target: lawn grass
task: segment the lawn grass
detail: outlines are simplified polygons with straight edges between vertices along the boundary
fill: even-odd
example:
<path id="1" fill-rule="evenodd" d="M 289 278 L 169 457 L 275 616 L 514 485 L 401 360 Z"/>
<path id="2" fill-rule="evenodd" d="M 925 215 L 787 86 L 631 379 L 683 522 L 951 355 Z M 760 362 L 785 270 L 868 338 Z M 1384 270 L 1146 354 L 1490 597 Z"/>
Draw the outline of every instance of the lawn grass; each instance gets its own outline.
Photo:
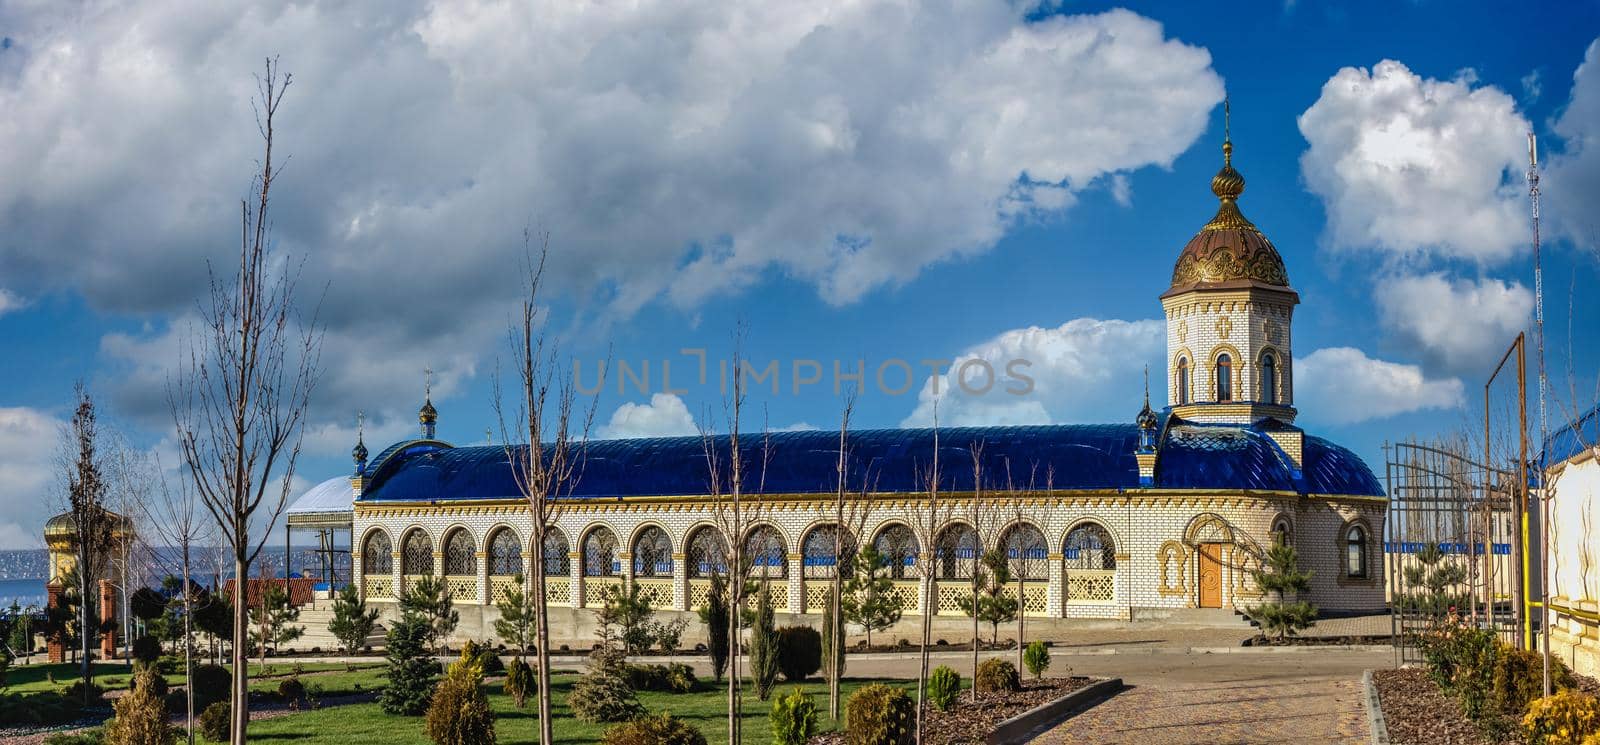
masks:
<path id="1" fill-rule="evenodd" d="M 56 663 L 54 664 L 26 665 L 11 668 L 7 673 L 4 694 L 29 694 L 60 691 L 80 679 L 80 665 L 76 663 Z M 127 665 L 110 663 L 93 663 L 91 670 L 94 682 L 98 685 L 108 688 L 126 687 L 131 670 Z M 52 674 L 56 683 L 49 682 Z"/>
<path id="2" fill-rule="evenodd" d="M 314 685 L 321 687 L 320 697 L 338 696 L 371 691 L 387 684 L 387 666 L 380 664 L 355 665 L 353 670 L 347 671 L 343 663 L 315 668 L 308 664 L 299 678 L 308 689 Z M 251 692 L 276 694 L 281 683 L 293 675 L 287 669 L 281 674 L 257 677 L 256 672 L 252 667 L 249 685 Z M 181 676 L 168 678 L 172 683 L 181 683 Z"/>
<path id="3" fill-rule="evenodd" d="M 357 742 L 380 742 L 386 745 L 428 745 L 421 717 L 388 716 L 375 703 L 335 707 L 297 713 L 252 723 L 249 732 L 251 741 L 290 742 L 305 745 L 346 745 Z M 726 690 L 703 681 L 704 690 L 683 694 L 640 692 L 638 698 L 649 712 L 668 712 L 698 728 L 712 745 L 726 745 Z M 537 742 L 537 704 L 530 699 L 528 709 L 516 710 L 498 682 L 488 686 L 490 704 L 496 715 L 497 742 L 507 745 Z M 576 676 L 563 675 L 555 677 L 553 707 L 556 741 L 563 743 L 599 743 L 608 724 L 591 724 L 577 720 L 565 703 Z M 768 717 L 772 702 L 761 702 L 747 691 L 744 703 L 744 741 L 752 743 L 771 742 Z M 875 681 L 910 689 L 915 684 L 907 681 L 845 680 L 840 687 L 846 699 L 855 690 Z M 814 680 L 803 685 L 822 709 L 826 709 L 826 683 Z M 795 685 L 784 683 L 775 688 L 775 695 L 790 693 Z M 834 723 L 824 717 L 820 728 L 825 731 L 835 729 Z"/>

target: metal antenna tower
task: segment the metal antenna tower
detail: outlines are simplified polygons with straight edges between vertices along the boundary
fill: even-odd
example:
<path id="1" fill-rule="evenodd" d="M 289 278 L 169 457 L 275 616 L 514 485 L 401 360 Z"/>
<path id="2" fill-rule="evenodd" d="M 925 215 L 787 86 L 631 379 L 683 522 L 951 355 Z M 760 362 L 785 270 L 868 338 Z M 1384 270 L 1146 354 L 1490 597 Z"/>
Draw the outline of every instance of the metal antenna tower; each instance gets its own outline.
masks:
<path id="1" fill-rule="evenodd" d="M 1537 383 L 1539 410 L 1539 453 L 1543 453 L 1547 434 L 1545 345 L 1541 251 L 1539 223 L 1539 178 L 1536 135 L 1531 130 L 1528 134 L 1529 168 L 1526 175 L 1529 186 L 1532 216 L 1535 299 L 1535 314 L 1538 369 Z M 1543 456 L 1537 478 L 1540 486 L 1539 499 L 1542 518 L 1539 531 L 1540 547 L 1540 626 L 1539 633 L 1543 654 L 1543 691 L 1547 697 L 1551 692 L 1548 602 L 1549 598 L 1549 542 L 1548 535 L 1550 520 L 1549 494 L 1544 490 Z"/>

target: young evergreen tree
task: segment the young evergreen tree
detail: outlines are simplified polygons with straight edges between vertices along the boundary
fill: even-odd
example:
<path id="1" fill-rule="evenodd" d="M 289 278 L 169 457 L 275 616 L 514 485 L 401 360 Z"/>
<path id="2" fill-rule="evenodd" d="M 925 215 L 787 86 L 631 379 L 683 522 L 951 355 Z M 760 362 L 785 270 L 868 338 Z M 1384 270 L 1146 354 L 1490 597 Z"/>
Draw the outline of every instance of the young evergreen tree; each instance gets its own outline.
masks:
<path id="1" fill-rule="evenodd" d="M 1425 545 L 1413 555 L 1415 562 L 1404 567 L 1406 585 L 1412 589 L 1399 599 L 1404 606 L 1428 616 L 1435 623 L 1447 620 L 1452 608 L 1461 608 L 1467 604 L 1468 594 L 1463 588 L 1467 578 L 1465 568 L 1461 563 L 1450 560 L 1440 545 L 1431 543 Z"/>
<path id="2" fill-rule="evenodd" d="M 431 577 L 425 576 L 404 592 L 400 601 L 402 613 L 409 612 L 416 613 L 427 621 L 429 629 L 428 644 L 437 648 L 455 629 L 459 621 L 459 612 L 453 609 L 453 600 L 443 577 Z"/>
<path id="3" fill-rule="evenodd" d="M 427 648 L 432 639 L 432 624 L 428 618 L 414 611 L 404 610 L 399 620 L 392 625 L 386 637 L 388 672 L 388 682 L 381 693 L 379 701 L 382 709 L 389 714 L 414 716 L 425 713 L 440 665 L 427 654 Z"/>
<path id="4" fill-rule="evenodd" d="M 251 623 L 250 642 L 257 647 L 263 662 L 269 648 L 274 652 L 279 645 L 299 638 L 304 632 L 304 627 L 291 625 L 299 618 L 299 609 L 291 604 L 287 591 L 283 586 L 269 582 L 264 586 L 260 606 L 249 608 L 249 618 Z"/>
<path id="5" fill-rule="evenodd" d="M 970 616 L 975 616 L 977 620 L 991 624 L 992 631 L 991 644 L 997 643 L 998 625 L 1015 621 L 1019 607 L 1018 599 L 1005 594 L 1006 585 L 1012 580 L 1006 553 L 1000 549 L 993 549 L 984 554 L 978 566 L 974 568 L 974 591 L 969 597 L 961 599 L 961 607 Z"/>
<path id="6" fill-rule="evenodd" d="M 617 632 L 626 652 L 634 655 L 646 653 L 655 644 L 649 622 L 654 611 L 648 599 L 641 594 L 641 587 L 635 583 L 625 588 L 619 585 L 608 588 L 603 606 L 595 611 L 597 621 L 605 638 L 612 638 L 613 628 Z"/>
<path id="7" fill-rule="evenodd" d="M 536 613 L 531 597 L 522 590 L 524 580 L 522 574 L 516 574 L 513 585 L 507 589 L 505 597 L 496 604 L 500 612 L 500 618 L 496 620 L 494 626 L 497 635 L 503 642 L 517 649 L 517 659 L 522 660 L 530 647 L 535 644 L 536 624 Z"/>
<path id="8" fill-rule="evenodd" d="M 764 585 L 758 595 L 756 615 L 752 628 L 749 653 L 751 674 L 758 698 L 764 702 L 768 699 L 777 679 L 780 669 L 778 638 L 774 625 L 774 615 L 767 589 Z"/>
<path id="9" fill-rule="evenodd" d="M 375 628 L 380 611 L 375 608 L 367 609 L 364 600 L 353 583 L 342 589 L 333 604 L 333 617 L 328 624 L 328 630 L 339 642 L 346 654 L 352 654 L 364 648 L 367 640 Z"/>
<path id="10" fill-rule="evenodd" d="M 1299 570 L 1296 549 L 1280 539 L 1275 539 L 1266 556 L 1264 568 L 1251 571 L 1258 587 L 1274 596 L 1274 600 L 1248 609 L 1247 616 L 1258 623 L 1264 632 L 1280 639 L 1314 625 L 1317 613 L 1316 607 L 1308 602 L 1288 600 L 1288 594 L 1309 591 L 1312 572 Z"/>
<path id="11" fill-rule="evenodd" d="M 715 681 L 720 684 L 728 663 L 731 616 L 728 606 L 727 587 L 721 573 L 713 571 L 710 580 L 709 597 L 706 605 L 699 609 L 700 619 L 707 629 L 708 641 L 708 653 Z"/>
<path id="12" fill-rule="evenodd" d="M 868 545 L 859 550 L 856 559 L 856 570 L 844 587 L 842 615 L 845 620 L 861 626 L 865 630 L 867 645 L 871 647 L 871 634 L 876 630 L 883 630 L 891 627 L 901 619 L 902 611 L 898 598 L 893 595 L 894 583 L 888 572 L 883 556 L 875 547 Z"/>

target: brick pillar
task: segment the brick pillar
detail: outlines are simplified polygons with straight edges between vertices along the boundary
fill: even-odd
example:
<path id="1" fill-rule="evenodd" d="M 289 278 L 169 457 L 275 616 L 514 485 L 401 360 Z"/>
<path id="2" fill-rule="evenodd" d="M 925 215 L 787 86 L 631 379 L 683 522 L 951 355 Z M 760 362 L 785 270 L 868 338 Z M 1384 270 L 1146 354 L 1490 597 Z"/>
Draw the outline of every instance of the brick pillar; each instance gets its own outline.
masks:
<path id="1" fill-rule="evenodd" d="M 477 571 L 476 581 L 477 587 L 477 603 L 483 605 L 492 605 L 491 590 L 489 586 L 489 569 L 487 552 L 480 551 L 475 554 Z"/>
<path id="2" fill-rule="evenodd" d="M 1057 618 L 1064 617 L 1067 596 L 1066 580 L 1062 553 L 1048 553 L 1047 558 L 1047 613 L 1050 617 Z"/>
<path id="3" fill-rule="evenodd" d="M 688 570 L 685 554 L 675 552 L 672 556 L 673 564 L 673 607 L 678 610 L 694 610 L 689 607 Z"/>
<path id="4" fill-rule="evenodd" d="M 787 558 L 788 564 L 788 612 L 794 614 L 804 613 L 806 609 L 804 578 L 803 554 L 789 554 Z"/>
<path id="5" fill-rule="evenodd" d="M 98 582 L 100 613 L 100 620 L 102 624 L 116 621 L 116 597 L 115 592 L 108 580 L 103 579 Z M 112 628 L 102 633 L 100 643 L 100 651 L 102 659 L 111 659 L 115 654 L 115 637 L 114 622 Z"/>
<path id="6" fill-rule="evenodd" d="M 57 632 L 51 634 L 47 640 L 47 655 L 49 663 L 64 663 L 66 658 L 64 643 L 61 634 Z M 53 609 L 59 606 L 65 587 L 58 581 L 53 580 L 47 584 L 47 607 Z"/>

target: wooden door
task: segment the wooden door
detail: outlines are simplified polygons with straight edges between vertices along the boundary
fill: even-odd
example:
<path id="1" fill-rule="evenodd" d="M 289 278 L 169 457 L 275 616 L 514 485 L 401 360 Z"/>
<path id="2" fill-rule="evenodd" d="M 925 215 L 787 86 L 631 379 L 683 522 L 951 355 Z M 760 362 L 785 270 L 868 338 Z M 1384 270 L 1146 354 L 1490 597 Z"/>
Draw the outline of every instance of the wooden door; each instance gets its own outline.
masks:
<path id="1" fill-rule="evenodd" d="M 1198 593 L 1198 606 L 1204 608 L 1222 608 L 1222 591 L 1223 577 L 1221 560 L 1224 544 L 1216 543 L 1204 543 L 1199 546 Z"/>

